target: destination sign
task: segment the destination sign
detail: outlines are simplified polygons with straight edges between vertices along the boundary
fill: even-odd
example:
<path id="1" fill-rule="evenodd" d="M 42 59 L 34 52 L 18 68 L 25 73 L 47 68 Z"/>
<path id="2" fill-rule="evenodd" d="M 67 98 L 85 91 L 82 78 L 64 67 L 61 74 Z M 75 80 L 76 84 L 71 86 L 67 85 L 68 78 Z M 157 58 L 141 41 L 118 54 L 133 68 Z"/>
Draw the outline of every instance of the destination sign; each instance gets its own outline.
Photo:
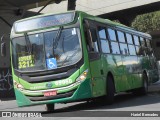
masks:
<path id="1" fill-rule="evenodd" d="M 33 30 L 45 28 L 59 25 L 62 25 L 73 22 L 75 14 L 76 13 L 72 12 L 70 13 L 66 13 L 53 15 L 43 16 L 36 18 L 32 18 L 22 21 L 15 22 L 14 26 L 15 32 L 20 32 L 31 31 Z"/>
<path id="2" fill-rule="evenodd" d="M 18 58 L 18 64 L 19 62 L 18 67 L 19 69 L 31 67 L 35 66 L 34 65 L 34 55 L 28 55 L 26 56 L 22 56 Z"/>

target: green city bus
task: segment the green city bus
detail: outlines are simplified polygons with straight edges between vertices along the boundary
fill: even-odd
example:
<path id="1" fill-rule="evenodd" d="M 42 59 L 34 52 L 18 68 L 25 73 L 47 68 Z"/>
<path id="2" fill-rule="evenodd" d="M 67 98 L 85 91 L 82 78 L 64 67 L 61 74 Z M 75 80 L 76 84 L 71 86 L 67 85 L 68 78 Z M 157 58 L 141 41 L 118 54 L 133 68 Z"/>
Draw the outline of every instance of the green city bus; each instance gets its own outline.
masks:
<path id="1" fill-rule="evenodd" d="M 16 21 L 11 31 L 11 48 L 12 70 L 14 89 L 18 106 L 27 106 L 45 104 L 48 111 L 53 111 L 55 103 L 66 103 L 78 101 L 88 101 L 99 97 L 104 99 L 106 103 L 110 104 L 113 102 L 115 94 L 122 92 L 132 92 L 142 94 L 146 94 L 148 89 L 148 85 L 158 81 L 158 73 L 154 53 L 152 49 L 151 35 L 140 32 L 121 24 L 97 17 L 88 14 L 80 11 L 71 11 L 65 13 L 55 14 L 40 15 Z"/>

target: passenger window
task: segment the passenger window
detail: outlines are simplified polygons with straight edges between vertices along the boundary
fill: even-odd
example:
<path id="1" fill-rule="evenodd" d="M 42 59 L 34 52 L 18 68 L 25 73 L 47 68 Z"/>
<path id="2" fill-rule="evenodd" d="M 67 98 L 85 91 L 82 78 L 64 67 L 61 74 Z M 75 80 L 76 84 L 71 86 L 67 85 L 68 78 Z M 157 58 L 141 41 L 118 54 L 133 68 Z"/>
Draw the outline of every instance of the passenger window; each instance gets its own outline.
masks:
<path id="1" fill-rule="evenodd" d="M 119 46 L 117 42 L 111 42 L 111 52 L 114 54 L 120 54 Z"/>
<path id="2" fill-rule="evenodd" d="M 97 33 L 99 33 L 99 37 L 105 39 L 106 39 L 106 35 L 105 30 L 104 28 L 99 28 L 99 32 Z"/>
<path id="3" fill-rule="evenodd" d="M 120 48 L 121 54 L 126 55 L 128 55 L 128 49 L 127 44 L 120 43 Z"/>
<path id="4" fill-rule="evenodd" d="M 136 53 L 134 45 L 128 45 L 130 55 L 136 55 Z"/>
<path id="5" fill-rule="evenodd" d="M 108 38 L 105 31 L 105 27 L 98 27 L 98 31 L 101 43 L 101 48 L 103 53 L 110 53 L 110 50 Z"/>
<path id="6" fill-rule="evenodd" d="M 117 31 L 118 37 L 119 42 L 124 42 L 125 44 L 125 37 L 123 32 Z"/>
<path id="7" fill-rule="evenodd" d="M 114 30 L 110 28 L 108 28 L 108 32 L 110 40 L 112 41 L 116 41 L 116 37 L 115 30 Z"/>
<path id="8" fill-rule="evenodd" d="M 135 45 L 141 45 L 139 44 L 139 40 L 138 36 L 135 36 L 134 34 L 134 41 Z"/>
<path id="9" fill-rule="evenodd" d="M 129 44 L 133 44 L 133 42 L 131 34 L 128 34 L 127 32 L 126 36 L 128 45 Z"/>
<path id="10" fill-rule="evenodd" d="M 146 47 L 145 41 L 144 38 L 140 37 L 140 42 L 142 47 Z"/>
<path id="11" fill-rule="evenodd" d="M 101 40 L 101 44 L 102 52 L 105 53 L 110 53 L 109 45 L 108 40 Z"/>

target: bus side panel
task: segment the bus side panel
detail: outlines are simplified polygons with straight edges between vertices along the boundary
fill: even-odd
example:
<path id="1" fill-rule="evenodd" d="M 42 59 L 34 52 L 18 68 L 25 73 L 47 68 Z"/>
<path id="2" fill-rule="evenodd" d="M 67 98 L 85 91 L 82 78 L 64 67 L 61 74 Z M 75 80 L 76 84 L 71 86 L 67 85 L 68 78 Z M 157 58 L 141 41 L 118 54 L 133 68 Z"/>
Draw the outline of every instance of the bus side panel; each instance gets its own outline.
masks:
<path id="1" fill-rule="evenodd" d="M 101 96 L 105 94 L 105 80 L 102 73 L 101 72 L 102 68 L 103 70 L 102 65 L 102 60 L 100 57 L 100 59 L 92 61 L 90 61 L 90 68 L 92 79 L 92 91 L 93 97 L 96 97 Z"/>
<path id="2" fill-rule="evenodd" d="M 147 57 L 143 57 L 142 61 L 141 59 L 142 64 L 141 62 L 142 66 L 142 70 L 146 70 L 148 75 L 148 80 L 149 84 L 151 84 L 159 80 L 158 71 L 156 63 L 153 57 L 151 56 L 145 56 Z"/>
<path id="3" fill-rule="evenodd" d="M 141 74 L 142 69 L 141 71 L 141 65 L 140 61 L 137 56 L 128 56 L 125 62 L 126 63 L 123 63 L 126 69 L 125 71 L 127 76 L 128 84 L 129 82 L 128 90 L 136 88 L 141 86 L 142 85 Z"/>
<path id="4" fill-rule="evenodd" d="M 128 82 L 127 84 L 127 79 L 125 79 L 126 77 L 124 73 L 123 63 L 122 60 L 121 55 L 114 55 L 108 54 L 104 54 L 103 56 L 105 60 L 103 61 L 104 69 L 104 70 L 107 75 L 109 71 L 110 72 L 113 74 L 115 86 L 116 92 L 123 91 L 127 89 L 127 87 L 126 89 Z"/>
<path id="5" fill-rule="evenodd" d="M 137 74 L 134 78 L 133 87 L 136 88 L 142 87 L 143 84 L 142 79 L 142 75 L 144 70 L 145 70 L 144 66 L 145 68 L 145 64 L 144 61 L 145 63 L 145 58 L 143 57 L 138 56 L 137 58 L 138 62 L 138 66 L 136 70 Z"/>

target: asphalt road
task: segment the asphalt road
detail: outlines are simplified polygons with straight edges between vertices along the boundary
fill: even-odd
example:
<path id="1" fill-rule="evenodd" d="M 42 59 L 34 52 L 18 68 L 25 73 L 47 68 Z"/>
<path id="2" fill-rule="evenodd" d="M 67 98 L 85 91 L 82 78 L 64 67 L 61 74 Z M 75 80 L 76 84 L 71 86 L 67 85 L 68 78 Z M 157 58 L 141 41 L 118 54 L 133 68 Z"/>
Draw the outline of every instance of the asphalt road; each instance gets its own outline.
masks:
<path id="1" fill-rule="evenodd" d="M 122 94 L 115 97 L 115 101 L 114 104 L 110 105 L 106 105 L 104 102 L 96 101 L 88 102 L 90 103 L 84 102 L 80 102 L 64 104 L 56 104 L 56 110 L 54 113 L 50 113 L 45 111 L 45 106 L 43 105 L 27 107 L 17 107 L 16 101 L 15 100 L 7 101 L 1 101 L 0 104 L 0 111 L 33 111 L 42 113 L 43 116 L 48 117 L 54 116 L 65 117 L 67 116 L 70 117 L 90 116 L 88 117 L 97 116 L 106 116 L 106 113 L 108 113 L 103 111 L 108 111 L 108 112 L 112 111 L 116 111 L 112 113 L 119 116 L 120 113 L 115 112 L 118 111 L 160 111 L 160 93 L 154 92 L 152 92 L 145 96 L 137 96 L 130 94 Z M 101 111 L 101 115 L 100 113 Z"/>
<path id="2" fill-rule="evenodd" d="M 101 117 L 99 118 L 106 117 L 123 117 L 126 115 L 127 118 L 128 116 L 131 118 L 136 116 L 131 116 L 131 113 L 136 113 L 141 114 L 145 111 L 149 112 L 149 114 L 156 113 L 154 114 L 158 114 L 158 120 L 160 116 L 160 84 L 158 84 L 158 85 L 150 87 L 150 91 L 147 95 L 143 96 L 137 96 L 132 94 L 128 94 L 124 93 L 116 96 L 114 104 L 110 105 L 106 105 L 104 102 L 98 101 L 92 101 L 88 103 L 86 102 L 80 102 L 64 104 L 56 104 L 55 109 L 56 109 L 54 113 L 49 112 L 51 113 L 45 111 L 45 106 L 43 105 L 34 106 L 26 107 L 18 107 L 15 100 L 4 100 L 0 101 L 0 111 L 15 111 L 20 112 L 31 111 L 41 113 L 42 116 L 44 117 L 48 117 L 52 118 L 53 117 L 57 117 L 54 119 L 65 119 L 65 117 L 71 117 L 69 118 L 75 117 L 79 117 L 76 119 L 88 117 L 94 117 L 91 119 L 95 119 L 97 120 L 96 117 Z M 149 119 L 151 118 L 146 117 Z"/>

